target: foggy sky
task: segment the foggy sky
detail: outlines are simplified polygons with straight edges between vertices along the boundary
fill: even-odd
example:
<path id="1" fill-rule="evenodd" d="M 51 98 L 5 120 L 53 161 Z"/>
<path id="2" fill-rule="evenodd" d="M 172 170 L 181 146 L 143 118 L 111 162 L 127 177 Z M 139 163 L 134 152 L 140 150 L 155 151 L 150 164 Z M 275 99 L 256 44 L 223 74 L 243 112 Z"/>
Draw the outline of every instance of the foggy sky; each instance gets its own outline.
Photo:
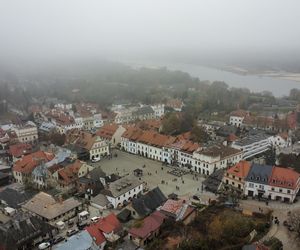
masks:
<path id="1" fill-rule="evenodd" d="M 295 53 L 300 51 L 300 17 L 299 13 L 300 5 L 300 0 L 193 0 L 148 0 L 106 0 L 81 0 L 0 0 L 0 61 L 35 60 L 46 60 L 56 58 L 92 57 L 103 56 L 107 58 L 116 58 L 155 55 L 166 55 L 203 54 L 208 55 L 235 54 L 265 52 Z"/>

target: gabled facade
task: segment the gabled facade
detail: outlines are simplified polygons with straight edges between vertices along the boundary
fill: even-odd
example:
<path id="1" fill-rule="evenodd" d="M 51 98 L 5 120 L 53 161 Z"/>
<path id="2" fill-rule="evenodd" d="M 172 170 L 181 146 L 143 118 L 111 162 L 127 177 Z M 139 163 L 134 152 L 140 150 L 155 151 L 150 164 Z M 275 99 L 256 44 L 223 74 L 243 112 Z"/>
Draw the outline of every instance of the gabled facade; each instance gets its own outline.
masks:
<path id="1" fill-rule="evenodd" d="M 238 163 L 226 170 L 225 174 L 223 178 L 222 182 L 227 185 L 230 185 L 242 191 L 244 190 L 245 182 L 245 178 L 246 178 L 251 167 L 251 163 L 247 161 L 241 161 Z"/>

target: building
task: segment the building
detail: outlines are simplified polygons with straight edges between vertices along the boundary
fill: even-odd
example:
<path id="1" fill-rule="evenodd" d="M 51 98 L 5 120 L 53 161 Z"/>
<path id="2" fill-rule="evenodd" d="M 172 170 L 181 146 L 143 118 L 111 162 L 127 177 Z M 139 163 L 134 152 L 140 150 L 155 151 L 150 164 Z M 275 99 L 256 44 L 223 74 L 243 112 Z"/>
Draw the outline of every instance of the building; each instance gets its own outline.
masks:
<path id="1" fill-rule="evenodd" d="M 100 136 L 88 132 L 82 131 L 75 129 L 68 131 L 66 135 L 66 144 L 70 144 L 77 148 L 77 149 L 87 151 L 89 155 L 89 160 L 99 159 L 110 154 L 109 144 L 104 140 L 100 138 Z"/>
<path id="2" fill-rule="evenodd" d="M 165 105 L 163 104 L 154 104 L 156 105 L 152 105 L 151 108 L 153 109 L 155 117 L 157 118 L 161 118 L 164 114 L 164 109 Z"/>
<path id="3" fill-rule="evenodd" d="M 22 206 L 23 210 L 28 212 L 37 216 L 43 220 L 54 225 L 59 220 L 65 221 L 70 219 L 76 216 L 78 212 L 82 209 L 82 203 L 77 200 L 70 198 L 66 200 L 55 200 L 52 196 L 44 192 L 40 192 Z"/>
<path id="4" fill-rule="evenodd" d="M 92 224 L 85 229 L 90 233 L 94 234 L 99 237 L 100 235 L 98 234 L 102 234 L 106 240 L 110 242 L 114 242 L 118 240 L 120 236 L 122 230 L 122 226 L 117 217 L 114 213 L 111 213 L 105 217 L 101 218 L 95 223 Z M 95 229 L 97 229 L 97 233 L 96 231 Z"/>
<path id="5" fill-rule="evenodd" d="M 10 145 L 8 151 L 10 155 L 12 158 L 13 162 L 15 162 L 21 158 L 26 154 L 27 154 L 31 153 L 32 149 L 32 145 L 31 144 L 23 143 L 17 143 L 19 144 Z"/>
<path id="6" fill-rule="evenodd" d="M 37 126 L 32 122 L 30 121 L 23 125 L 15 126 L 14 126 L 12 130 L 16 133 L 18 141 L 22 143 L 34 143 L 38 141 L 38 133 Z"/>
<path id="7" fill-rule="evenodd" d="M 127 207 L 130 211 L 131 212 L 131 216 L 136 219 L 143 218 L 149 215 L 154 212 L 157 208 L 163 205 L 163 204 L 167 199 L 160 189 L 161 188 L 157 187 L 144 194 L 139 197 L 135 198 L 132 199 L 132 203 Z"/>
<path id="8" fill-rule="evenodd" d="M 169 99 L 166 104 L 165 106 L 168 108 L 170 108 L 174 110 L 174 111 L 181 112 L 184 105 L 182 101 L 178 99 Z"/>
<path id="9" fill-rule="evenodd" d="M 246 178 L 245 185 L 245 194 L 251 197 L 265 198 L 271 200 L 277 200 L 285 202 L 293 202 L 295 199 L 300 187 L 300 174 L 293 169 L 274 166 L 263 165 L 259 165 L 253 164 Z"/>
<path id="10" fill-rule="evenodd" d="M 53 154 L 42 151 L 38 151 L 22 157 L 22 158 L 15 163 L 12 169 L 13 175 L 14 178 L 16 182 L 23 184 L 31 179 L 31 175 L 34 169 L 41 164 L 44 163 L 51 161 L 54 157 L 54 155 Z"/>
<path id="11" fill-rule="evenodd" d="M 294 170 L 290 168 L 286 168 L 274 166 L 273 169 L 271 176 L 269 180 L 269 184 L 270 186 L 268 194 L 268 198 L 272 200 L 277 200 L 285 202 L 293 202 L 295 199 L 299 191 L 300 185 L 300 174 Z"/>
<path id="12" fill-rule="evenodd" d="M 62 242 L 52 247 L 52 249 L 57 250 L 71 250 L 69 249 L 76 250 L 95 250 L 102 249 L 104 248 L 99 248 L 99 245 L 97 245 L 97 238 L 96 240 L 90 235 L 88 231 L 84 230 L 80 232 L 79 233 L 68 238 L 68 240 Z M 100 243 L 100 247 L 102 246 Z"/>
<path id="13" fill-rule="evenodd" d="M 90 235 L 94 240 L 94 241 L 97 246 L 99 250 L 103 250 L 106 244 L 106 240 L 103 234 L 99 229 L 97 225 L 97 223 L 94 223 L 85 228 L 85 229 Z"/>
<path id="14" fill-rule="evenodd" d="M 286 148 L 292 146 L 292 140 L 288 133 L 286 132 L 282 132 L 270 138 L 272 146 L 277 149 Z"/>
<path id="15" fill-rule="evenodd" d="M 242 151 L 242 158 L 246 160 L 258 155 L 267 151 L 271 148 L 272 145 L 271 140 L 272 136 L 261 132 L 257 132 L 253 133 L 248 135 L 248 136 L 236 141 L 232 143 L 232 147 L 236 149 L 238 149 Z"/>
<path id="16" fill-rule="evenodd" d="M 18 213 L 14 219 L 10 220 L 4 224 L 0 223 L 0 249 L 6 250 L 25 249 L 34 249 L 34 246 L 45 238 L 53 236 L 56 234 L 56 229 L 52 226 L 44 222 L 36 216 L 27 215 L 22 213 Z"/>
<path id="17" fill-rule="evenodd" d="M 240 190 L 244 190 L 245 180 L 251 167 L 251 163 L 247 161 L 241 161 L 238 163 L 226 170 L 225 174 L 222 181 L 223 181 L 224 184 L 229 185 L 236 188 Z"/>
<path id="18" fill-rule="evenodd" d="M 70 193 L 76 191 L 77 185 L 79 181 L 79 179 L 87 175 L 90 171 L 94 169 L 92 166 L 90 166 L 84 162 L 77 159 L 78 160 L 72 161 L 74 162 L 69 162 L 61 168 L 60 168 L 52 174 L 52 178 L 55 180 L 56 184 L 56 188 L 66 193 L 66 192 Z"/>
<path id="19" fill-rule="evenodd" d="M 185 200 L 180 200 L 182 199 L 176 200 L 168 199 L 164 204 L 159 210 L 162 213 L 167 217 L 175 221 L 183 221 L 183 223 L 187 225 L 188 224 L 194 219 L 196 215 L 196 211 L 194 207 L 188 204 Z"/>
<path id="20" fill-rule="evenodd" d="M 115 124 L 109 124 L 102 126 L 96 133 L 96 135 L 100 137 L 101 139 L 106 141 L 109 145 L 115 147 L 121 144 L 121 138 L 122 134 L 127 130 L 121 125 Z"/>
<path id="21" fill-rule="evenodd" d="M 122 178 L 121 178 L 111 183 L 110 184 L 108 189 L 104 190 L 103 191 L 102 193 L 106 196 L 108 200 L 112 205 L 115 208 L 122 207 L 120 206 L 126 205 L 134 198 L 143 193 L 143 183 L 136 178 L 136 177 L 131 176 L 127 176 Z"/>
<path id="22" fill-rule="evenodd" d="M 10 177 L 8 173 L 4 173 L 0 172 L 0 187 L 8 185 L 10 181 Z"/>
<path id="23" fill-rule="evenodd" d="M 260 198 L 264 197 L 267 198 L 269 193 L 269 181 L 271 177 L 273 169 L 273 166 L 267 165 L 261 165 L 253 164 L 250 169 L 248 174 L 245 180 L 245 188 L 244 190 L 246 195 L 252 197 L 256 197 Z"/>
<path id="24" fill-rule="evenodd" d="M 205 148 L 201 148 L 193 153 L 193 157 L 194 161 L 192 162 L 194 170 L 199 173 L 206 174 L 204 175 L 209 175 L 219 169 L 224 169 L 237 163 L 242 159 L 242 153 L 240 150 L 220 144 L 221 145 L 216 145 Z"/>
<path id="25" fill-rule="evenodd" d="M 229 124 L 237 127 L 241 127 L 243 125 L 243 121 L 245 118 L 245 117 L 249 116 L 249 112 L 242 110 L 237 110 L 230 113 L 229 121 Z"/>
<path id="26" fill-rule="evenodd" d="M 193 156 L 194 152 L 198 150 L 200 147 L 200 145 L 189 140 L 185 139 L 181 139 L 177 137 L 173 143 L 171 143 L 167 142 L 164 147 L 163 156 L 163 161 L 170 164 L 174 164 L 178 166 L 187 167 L 191 167 L 192 170 L 197 171 L 194 167 L 195 164 Z"/>
<path id="27" fill-rule="evenodd" d="M 0 205 L 4 207 L 5 208 L 7 207 L 15 209 L 19 209 L 21 206 L 22 205 L 30 199 L 37 193 L 23 190 L 18 190 L 11 188 L 8 187 L 3 189 L 0 192 Z"/>
<path id="28" fill-rule="evenodd" d="M 128 236 L 131 241 L 135 244 L 140 247 L 145 247 L 159 235 L 161 226 L 166 218 L 166 216 L 161 213 L 162 212 L 156 211 L 150 215 L 143 220 L 140 227 L 132 227 L 128 232 Z"/>

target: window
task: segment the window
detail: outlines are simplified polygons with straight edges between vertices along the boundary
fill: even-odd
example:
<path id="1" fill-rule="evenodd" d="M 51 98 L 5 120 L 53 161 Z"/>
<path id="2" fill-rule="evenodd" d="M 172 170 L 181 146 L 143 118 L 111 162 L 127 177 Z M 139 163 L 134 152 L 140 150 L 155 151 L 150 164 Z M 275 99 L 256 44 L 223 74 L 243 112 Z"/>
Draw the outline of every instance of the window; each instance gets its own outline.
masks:
<path id="1" fill-rule="evenodd" d="M 279 189 L 279 192 L 282 192 L 282 189 Z"/>
<path id="2" fill-rule="evenodd" d="M 290 194 L 291 192 L 291 190 L 287 190 L 287 193 Z"/>
<path id="3" fill-rule="evenodd" d="M 275 190 L 272 186 L 271 190 L 274 191 Z"/>
<path id="4" fill-rule="evenodd" d="M 252 188 L 254 187 L 254 184 L 253 183 L 249 183 L 249 187 Z"/>

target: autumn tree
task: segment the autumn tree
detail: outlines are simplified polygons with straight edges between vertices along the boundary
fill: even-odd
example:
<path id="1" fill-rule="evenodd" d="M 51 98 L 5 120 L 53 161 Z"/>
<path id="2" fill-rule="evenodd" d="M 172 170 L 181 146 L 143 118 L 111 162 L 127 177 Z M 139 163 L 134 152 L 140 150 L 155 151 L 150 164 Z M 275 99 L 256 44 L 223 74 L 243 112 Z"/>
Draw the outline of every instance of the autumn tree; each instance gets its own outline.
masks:
<path id="1" fill-rule="evenodd" d="M 206 143 L 210 138 L 209 134 L 207 133 L 203 127 L 195 125 L 192 129 L 191 132 L 191 137 L 192 141 L 200 143 Z"/>

